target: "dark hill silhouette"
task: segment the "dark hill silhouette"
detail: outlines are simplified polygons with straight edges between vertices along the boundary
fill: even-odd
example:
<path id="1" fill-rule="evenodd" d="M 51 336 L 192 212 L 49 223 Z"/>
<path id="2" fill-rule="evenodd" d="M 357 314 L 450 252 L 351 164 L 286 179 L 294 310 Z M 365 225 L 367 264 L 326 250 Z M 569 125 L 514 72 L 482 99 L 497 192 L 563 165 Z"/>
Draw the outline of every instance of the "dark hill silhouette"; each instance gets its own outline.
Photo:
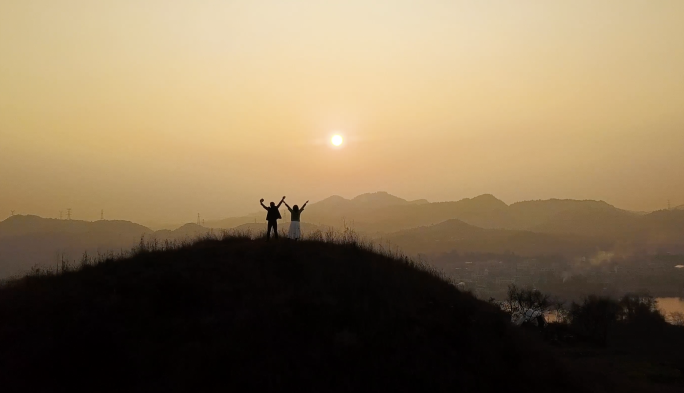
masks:
<path id="1" fill-rule="evenodd" d="M 550 350 L 508 323 L 508 318 L 495 307 L 458 290 L 448 282 L 404 260 L 374 254 L 353 245 L 338 245 L 315 242 L 267 242 L 244 239 L 230 239 L 222 241 L 205 241 L 173 251 L 143 251 L 129 259 L 104 263 L 57 276 L 28 277 L 0 288 L 0 385 L 4 391 L 40 392 L 95 390 L 100 392 L 253 391 L 300 391 L 325 392 L 374 391 L 444 391 L 477 392 L 528 391 L 531 386 L 553 386 L 553 392 L 613 391 L 611 383 L 601 378 L 589 384 L 582 373 L 569 372 Z"/>

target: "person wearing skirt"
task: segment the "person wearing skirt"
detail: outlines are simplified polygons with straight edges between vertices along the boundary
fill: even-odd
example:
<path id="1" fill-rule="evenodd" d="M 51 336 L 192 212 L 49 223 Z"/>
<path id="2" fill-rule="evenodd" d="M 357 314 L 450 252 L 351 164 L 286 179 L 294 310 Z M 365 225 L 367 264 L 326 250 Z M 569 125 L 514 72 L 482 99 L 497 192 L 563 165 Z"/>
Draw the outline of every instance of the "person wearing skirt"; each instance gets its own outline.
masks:
<path id="1" fill-rule="evenodd" d="M 285 202 L 287 208 L 291 214 L 291 222 L 288 234 L 289 239 L 299 240 L 301 237 L 301 231 L 300 220 L 301 214 L 305 208 L 309 201 L 305 201 L 307 202 L 300 208 L 296 204 L 292 208 Z"/>

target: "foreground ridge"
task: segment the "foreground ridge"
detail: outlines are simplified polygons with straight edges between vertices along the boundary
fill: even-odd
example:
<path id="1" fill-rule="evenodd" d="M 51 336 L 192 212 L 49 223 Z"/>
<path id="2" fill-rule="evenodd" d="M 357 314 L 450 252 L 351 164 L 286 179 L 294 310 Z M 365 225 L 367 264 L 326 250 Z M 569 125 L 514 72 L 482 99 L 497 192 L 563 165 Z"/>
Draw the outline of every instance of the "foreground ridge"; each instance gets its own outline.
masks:
<path id="1" fill-rule="evenodd" d="M 529 381 L 553 385 L 556 391 L 577 390 L 578 383 L 552 355 L 508 324 L 505 316 L 496 308 L 462 292 L 430 270 L 406 259 L 392 258 L 367 251 L 355 244 L 329 244 L 321 241 L 279 242 L 235 238 L 199 242 L 168 251 L 143 251 L 123 260 L 111 260 L 60 275 L 27 277 L 0 288 L 0 365 L 2 390 L 53 391 L 90 387 L 100 391 L 182 391 L 244 389 L 328 391 L 375 390 L 415 391 L 424 390 L 494 391 L 529 387 Z"/>

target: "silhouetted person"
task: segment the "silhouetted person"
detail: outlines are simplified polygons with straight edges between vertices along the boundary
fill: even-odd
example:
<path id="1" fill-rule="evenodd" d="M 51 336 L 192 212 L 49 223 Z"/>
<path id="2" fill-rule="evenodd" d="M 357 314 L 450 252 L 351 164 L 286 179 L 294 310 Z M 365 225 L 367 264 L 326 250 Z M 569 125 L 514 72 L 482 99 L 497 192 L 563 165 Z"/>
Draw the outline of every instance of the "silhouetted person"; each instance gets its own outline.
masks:
<path id="1" fill-rule="evenodd" d="M 270 233 L 273 228 L 274 236 L 277 240 L 278 237 L 277 220 L 282 218 L 278 210 L 281 205 L 285 199 L 285 195 L 281 200 L 277 206 L 274 202 L 270 202 L 270 206 L 268 207 L 264 205 L 264 201 L 263 197 L 260 201 L 261 206 L 268 212 L 266 219 L 268 223 L 267 232 L 267 240 L 271 239 L 270 238 Z"/>
<path id="2" fill-rule="evenodd" d="M 300 218 L 301 214 L 305 207 L 308 203 L 307 200 L 304 205 L 300 209 L 297 204 L 291 208 L 285 201 L 285 204 L 291 214 L 291 222 L 288 235 L 289 238 L 297 240 L 300 239 L 301 235 Z"/>

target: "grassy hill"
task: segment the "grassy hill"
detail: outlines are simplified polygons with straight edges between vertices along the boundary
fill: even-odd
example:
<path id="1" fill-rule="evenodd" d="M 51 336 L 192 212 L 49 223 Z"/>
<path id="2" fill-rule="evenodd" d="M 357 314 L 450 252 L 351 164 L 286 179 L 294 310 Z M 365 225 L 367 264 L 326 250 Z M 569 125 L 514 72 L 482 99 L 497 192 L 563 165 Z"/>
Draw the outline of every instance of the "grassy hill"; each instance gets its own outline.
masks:
<path id="1" fill-rule="evenodd" d="M 586 374 L 571 371 L 541 344 L 511 325 L 498 309 L 456 289 L 438 275 L 407 260 L 370 252 L 355 244 L 251 240 L 245 237 L 209 240 L 165 251 L 140 250 L 128 259 L 108 260 L 57 275 L 33 275 L 0 287 L 0 386 L 4 392 L 19 391 L 151 391 L 440 391 L 481 392 L 530 390 L 537 386 L 553 387 L 555 391 L 611 391 L 610 382 L 588 383 Z"/>

